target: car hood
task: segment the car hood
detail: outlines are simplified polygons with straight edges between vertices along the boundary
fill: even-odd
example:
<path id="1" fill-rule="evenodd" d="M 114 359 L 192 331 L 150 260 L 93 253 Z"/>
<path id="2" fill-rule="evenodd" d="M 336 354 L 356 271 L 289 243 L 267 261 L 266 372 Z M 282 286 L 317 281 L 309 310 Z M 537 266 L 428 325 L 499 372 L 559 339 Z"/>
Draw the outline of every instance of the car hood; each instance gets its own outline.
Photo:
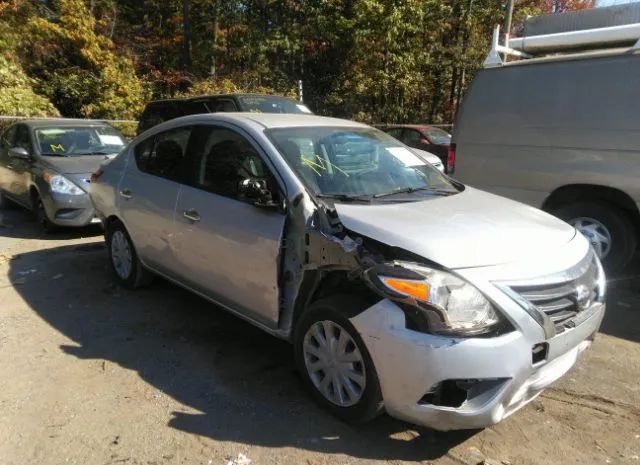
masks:
<path id="1" fill-rule="evenodd" d="M 41 157 L 42 164 L 45 168 L 49 168 L 60 174 L 66 175 L 81 174 L 89 174 L 97 170 L 100 166 L 108 157 L 101 155 L 91 155 L 87 156 L 65 157 Z"/>
<path id="2" fill-rule="evenodd" d="M 555 254 L 577 235 L 574 228 L 550 215 L 532 207 L 472 188 L 467 187 L 461 193 L 446 197 L 435 197 L 415 202 L 358 205 L 341 203 L 334 204 L 340 220 L 347 229 L 391 246 L 402 248 L 451 269 L 496 265 L 525 260 L 529 257 L 538 257 L 542 254 Z"/>

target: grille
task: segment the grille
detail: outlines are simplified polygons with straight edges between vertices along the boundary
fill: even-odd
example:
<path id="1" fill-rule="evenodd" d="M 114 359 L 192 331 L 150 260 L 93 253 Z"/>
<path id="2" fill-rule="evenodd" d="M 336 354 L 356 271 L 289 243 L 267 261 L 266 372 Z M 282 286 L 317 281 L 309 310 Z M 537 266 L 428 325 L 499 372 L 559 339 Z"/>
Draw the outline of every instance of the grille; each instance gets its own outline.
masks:
<path id="1" fill-rule="evenodd" d="M 581 312 L 591 307 L 593 303 L 600 299 L 598 284 L 599 268 L 595 257 L 590 254 L 586 259 L 573 268 L 558 276 L 545 279 L 546 282 L 524 283 L 509 286 L 511 289 L 531 304 L 539 311 L 547 315 L 555 327 L 557 333 L 561 333 L 567 329 L 575 326 L 573 319 Z"/>

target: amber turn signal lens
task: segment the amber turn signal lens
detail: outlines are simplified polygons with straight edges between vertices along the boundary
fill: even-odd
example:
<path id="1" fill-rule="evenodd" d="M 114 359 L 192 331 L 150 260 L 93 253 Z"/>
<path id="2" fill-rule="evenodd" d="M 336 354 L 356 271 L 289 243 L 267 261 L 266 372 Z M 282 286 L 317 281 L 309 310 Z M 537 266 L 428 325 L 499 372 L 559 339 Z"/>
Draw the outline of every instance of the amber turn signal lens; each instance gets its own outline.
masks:
<path id="1" fill-rule="evenodd" d="M 380 279 L 386 286 L 398 293 L 415 298 L 417 300 L 427 302 L 429 298 L 430 288 L 428 284 L 424 281 L 410 280 L 381 276 Z"/>

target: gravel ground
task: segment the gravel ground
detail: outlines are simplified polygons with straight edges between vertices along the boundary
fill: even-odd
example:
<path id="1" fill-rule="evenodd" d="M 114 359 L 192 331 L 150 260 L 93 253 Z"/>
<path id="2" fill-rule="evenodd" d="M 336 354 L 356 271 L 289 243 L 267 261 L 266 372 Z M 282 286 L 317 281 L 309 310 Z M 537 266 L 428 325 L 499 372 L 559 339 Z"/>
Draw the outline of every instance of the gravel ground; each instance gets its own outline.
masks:
<path id="1" fill-rule="evenodd" d="M 69 231 L 50 236 L 41 235 L 25 211 L 12 209 L 0 213 L 0 461 L 3 465 L 96 464 L 243 464 L 242 453 L 255 464 L 372 464 L 410 462 L 449 464 L 501 463 L 506 464 L 640 464 L 640 290 L 627 278 L 610 291 L 608 312 L 600 336 L 569 374 L 528 406 L 495 427 L 479 431 L 439 433 L 409 425 L 384 416 L 360 428 L 346 425 L 317 408 L 304 392 L 294 369 L 290 347 L 189 293 L 160 279 L 142 291 L 128 292 L 116 286 L 109 274 L 101 232 L 96 229 Z"/>

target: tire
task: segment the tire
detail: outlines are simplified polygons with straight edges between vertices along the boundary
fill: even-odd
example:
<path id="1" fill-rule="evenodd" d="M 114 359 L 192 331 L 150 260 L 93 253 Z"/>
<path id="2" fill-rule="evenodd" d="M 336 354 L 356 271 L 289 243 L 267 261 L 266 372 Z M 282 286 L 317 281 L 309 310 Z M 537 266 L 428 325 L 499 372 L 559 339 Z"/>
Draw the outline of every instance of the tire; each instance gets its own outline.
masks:
<path id="1" fill-rule="evenodd" d="M 9 208 L 13 206 L 13 204 L 6 196 L 1 190 L 0 192 L 0 209 L 5 209 Z"/>
<path id="2" fill-rule="evenodd" d="M 106 240 L 110 267 L 118 283 L 122 286 L 129 289 L 136 289 L 150 284 L 153 279 L 153 274 L 143 266 L 138 257 L 131 239 L 123 224 L 119 222 L 115 222 L 108 226 L 106 233 Z"/>
<path id="3" fill-rule="evenodd" d="M 600 257 L 605 268 L 613 272 L 623 269 L 633 257 L 637 246 L 636 232 L 631 222 L 624 212 L 613 205 L 605 202 L 577 202 L 559 207 L 553 214 L 579 229 L 592 244 Z M 610 239 L 608 248 L 600 246 L 605 243 L 599 239 L 603 236 Z M 604 256 L 601 256 L 600 250 L 604 251 Z"/>
<path id="4" fill-rule="evenodd" d="M 304 313 L 296 325 L 294 336 L 294 348 L 296 365 L 306 387 L 316 402 L 335 416 L 350 423 L 362 423 L 373 419 L 383 411 L 383 399 L 376 370 L 370 355 L 362 339 L 349 320 L 349 312 L 362 307 L 363 302 L 351 296 L 337 295 L 315 301 Z M 322 369 L 311 371 L 308 367 L 318 363 L 322 364 L 322 360 L 308 351 L 310 343 L 317 352 L 320 345 L 314 332 L 315 328 L 323 334 L 332 332 L 334 341 L 338 344 L 344 330 L 345 334 L 344 356 L 357 362 L 343 362 L 329 367 L 330 363 L 336 363 L 335 359 L 324 366 L 335 373 L 335 377 Z M 320 389 L 325 379 L 329 380 L 325 388 L 326 395 Z M 334 379 L 343 387 L 335 390 Z M 344 400 L 341 406 L 339 396 Z"/>
<path id="5" fill-rule="evenodd" d="M 33 202 L 34 208 L 33 212 L 35 220 L 45 233 L 46 234 L 51 234 L 57 231 L 60 228 L 50 221 L 47 214 L 42 201 L 40 197 L 35 193 Z"/>

